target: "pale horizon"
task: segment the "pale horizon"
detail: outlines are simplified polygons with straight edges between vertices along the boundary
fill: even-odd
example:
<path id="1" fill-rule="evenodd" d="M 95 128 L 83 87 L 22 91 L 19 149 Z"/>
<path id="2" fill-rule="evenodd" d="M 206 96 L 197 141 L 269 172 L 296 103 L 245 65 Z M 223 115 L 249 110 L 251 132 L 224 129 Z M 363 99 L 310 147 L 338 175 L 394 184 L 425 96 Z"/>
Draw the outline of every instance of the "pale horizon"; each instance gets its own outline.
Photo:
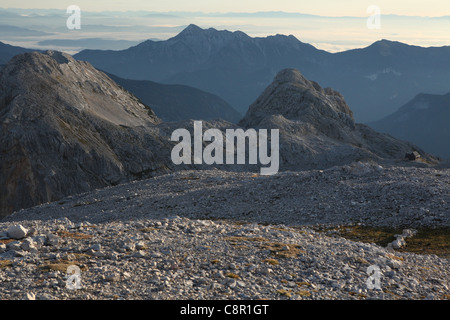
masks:
<path id="1" fill-rule="evenodd" d="M 247 1 L 243 4 L 233 1 L 210 1 L 206 3 L 196 0 L 187 3 L 178 0 L 166 1 L 95 1 L 41 1 L 39 5 L 31 1 L 21 1 L 19 5 L 14 1 L 5 0 L 2 4 L 1 10 L 3 14 L 0 27 L 13 27 L 46 33 L 38 36 L 18 35 L 9 30 L 9 33 L 0 32 L 0 41 L 10 44 L 35 49 L 55 49 L 73 54 L 88 47 L 84 46 L 56 46 L 50 43 L 63 40 L 100 39 L 124 43 L 110 49 L 123 49 L 149 39 L 156 40 L 166 40 L 176 35 L 190 23 L 205 29 L 214 28 L 218 30 L 241 31 L 252 37 L 263 37 L 277 34 L 292 35 L 301 41 L 312 45 L 319 49 L 334 53 L 354 49 L 366 47 L 375 42 L 384 39 L 425 47 L 438 47 L 450 45 L 450 6 L 445 1 L 437 0 L 428 1 L 426 7 L 419 1 L 398 1 L 394 4 L 388 1 L 376 1 L 380 11 L 380 29 L 369 29 L 366 24 L 372 13 L 367 10 L 374 2 L 346 0 L 340 2 L 325 0 L 319 0 L 312 4 L 300 4 L 296 1 L 284 1 L 277 3 L 270 1 Z M 73 3 L 81 8 L 82 26 L 80 30 L 68 32 L 64 22 L 68 16 L 66 8 Z M 16 16 L 8 16 L 12 11 Z M 97 49 L 107 49 L 106 45 Z"/>
<path id="2" fill-rule="evenodd" d="M 115 1 L 107 0 L 98 0 L 94 2 L 89 0 L 67 1 L 41 0 L 38 5 L 34 0 L 21 0 L 20 4 L 13 0 L 3 0 L 3 7 L 7 8 L 56 9 L 64 9 L 71 5 L 76 5 L 84 10 L 93 12 L 122 11 L 132 11 L 177 12 L 181 11 L 190 12 L 216 13 L 239 12 L 249 12 L 280 11 L 333 17 L 346 16 L 362 17 L 366 15 L 366 8 L 372 5 L 380 6 L 384 14 L 395 14 L 408 16 L 437 17 L 450 15 L 450 6 L 447 0 L 428 0 L 424 6 L 424 0 L 399 0 L 395 1 L 385 0 L 342 0 L 338 1 L 332 0 L 317 0 L 313 2 L 301 3 L 296 0 L 287 0 L 275 2 L 271 0 L 248 0 L 244 2 L 236 0 L 223 1 L 219 0 L 192 0 L 188 2 L 181 0 L 154 0 L 150 1 L 140 0 Z"/>

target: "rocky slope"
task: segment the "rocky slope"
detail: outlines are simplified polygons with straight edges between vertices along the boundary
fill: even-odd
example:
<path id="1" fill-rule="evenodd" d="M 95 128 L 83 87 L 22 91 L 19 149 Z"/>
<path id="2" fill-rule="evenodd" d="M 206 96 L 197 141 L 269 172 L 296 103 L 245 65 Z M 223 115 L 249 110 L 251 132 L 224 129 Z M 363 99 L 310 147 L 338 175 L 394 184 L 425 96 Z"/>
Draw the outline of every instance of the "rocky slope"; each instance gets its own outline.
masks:
<path id="1" fill-rule="evenodd" d="M 413 150 L 411 145 L 357 124 L 342 95 L 308 80 L 295 70 L 283 70 L 250 109 L 240 125 L 247 127 L 280 129 L 282 172 L 272 176 L 260 176 L 249 166 L 170 166 L 171 136 L 174 129 L 185 128 L 192 132 L 193 121 L 161 122 L 147 106 L 90 65 L 58 52 L 17 55 L 0 73 L 0 104 L 1 138 L 0 189 L 2 215 L 21 209 L 0 219 L 0 299 L 161 299 L 210 299 L 214 300 L 247 299 L 448 299 L 450 270 L 447 255 L 419 254 L 395 249 L 402 239 L 398 233 L 391 246 L 347 240 L 333 230 L 325 233 L 317 231 L 333 227 L 371 226 L 404 229 L 401 234 L 412 235 L 420 228 L 450 228 L 448 185 L 450 181 L 449 168 L 429 165 L 435 160 L 424 153 L 422 161 L 404 161 L 404 152 Z M 222 130 L 239 127 L 223 120 L 203 122 L 203 129 L 216 128 Z M 375 288 L 368 283 L 371 268 L 378 268 L 379 285 Z"/>
<path id="2" fill-rule="evenodd" d="M 67 195 L 83 192 L 151 174 L 166 167 L 167 161 L 162 150 L 171 150 L 152 127 L 161 122 L 151 110 L 105 75 L 86 63 L 77 61 L 70 56 L 59 52 L 50 51 L 45 53 L 27 53 L 14 57 L 0 72 L 0 112 L 1 134 L 0 152 L 2 156 L 0 167 L 0 215 L 3 216 L 17 209 L 57 199 Z"/>
<path id="3" fill-rule="evenodd" d="M 377 244 L 347 240 L 335 232 L 318 232 L 315 226 L 329 227 L 339 225 L 346 227 L 356 224 L 397 228 L 450 227 L 448 185 L 450 178 L 449 169 L 375 167 L 365 162 L 321 171 L 284 172 L 274 176 L 258 176 L 251 173 L 234 173 L 217 170 L 201 171 L 184 171 L 65 198 L 60 201 L 20 211 L 0 221 L 0 299 L 108 299 L 246 300 L 251 299 L 333 300 L 372 299 L 397 300 L 448 299 L 450 271 L 448 257 L 431 254 L 417 254 Z M 78 267 L 79 287 L 68 287 L 69 266 Z M 370 267 L 379 269 L 379 288 L 368 286 Z"/>
<path id="4" fill-rule="evenodd" d="M 285 69 L 278 73 L 273 82 L 249 108 L 248 112 L 238 125 L 245 127 L 280 129 L 280 166 L 285 169 L 302 168 L 324 168 L 340 164 L 345 164 L 361 160 L 371 160 L 379 162 L 403 160 L 406 153 L 410 153 L 416 150 L 430 163 L 437 163 L 437 159 L 427 154 L 418 147 L 407 142 L 398 140 L 386 134 L 381 134 L 362 124 L 356 123 L 351 110 L 340 93 L 329 88 L 323 89 L 317 82 L 307 80 L 297 69 Z"/>

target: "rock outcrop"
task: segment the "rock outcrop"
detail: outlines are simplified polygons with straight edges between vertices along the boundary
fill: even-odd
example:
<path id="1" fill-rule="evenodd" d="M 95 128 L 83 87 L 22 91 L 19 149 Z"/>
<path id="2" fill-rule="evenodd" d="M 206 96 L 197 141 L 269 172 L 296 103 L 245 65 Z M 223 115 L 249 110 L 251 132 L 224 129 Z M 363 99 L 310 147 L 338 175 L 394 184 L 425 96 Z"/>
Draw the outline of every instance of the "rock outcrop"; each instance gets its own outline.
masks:
<path id="1" fill-rule="evenodd" d="M 280 129 L 280 169 L 305 169 L 324 168 L 361 161 L 372 161 L 379 162 L 404 160 L 405 154 L 416 151 L 423 155 L 424 160 L 434 164 L 437 160 L 417 147 L 407 142 L 398 140 L 386 134 L 381 134 L 362 124 L 356 123 L 351 110 L 340 93 L 329 88 L 323 88 L 317 83 L 307 79 L 296 69 L 286 69 L 279 72 L 272 83 L 249 108 L 248 112 L 238 125 L 245 127 L 276 129 Z"/>

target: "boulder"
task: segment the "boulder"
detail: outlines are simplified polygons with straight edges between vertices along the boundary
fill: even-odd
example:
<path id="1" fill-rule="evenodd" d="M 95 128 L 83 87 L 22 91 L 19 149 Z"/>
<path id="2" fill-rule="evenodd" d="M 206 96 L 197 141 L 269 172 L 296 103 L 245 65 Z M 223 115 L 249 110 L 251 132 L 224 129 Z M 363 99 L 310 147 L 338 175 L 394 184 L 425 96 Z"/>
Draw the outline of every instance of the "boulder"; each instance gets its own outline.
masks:
<path id="1" fill-rule="evenodd" d="M 8 228 L 7 233 L 10 238 L 18 240 L 26 237 L 28 232 L 28 230 L 21 225 L 13 225 Z"/>

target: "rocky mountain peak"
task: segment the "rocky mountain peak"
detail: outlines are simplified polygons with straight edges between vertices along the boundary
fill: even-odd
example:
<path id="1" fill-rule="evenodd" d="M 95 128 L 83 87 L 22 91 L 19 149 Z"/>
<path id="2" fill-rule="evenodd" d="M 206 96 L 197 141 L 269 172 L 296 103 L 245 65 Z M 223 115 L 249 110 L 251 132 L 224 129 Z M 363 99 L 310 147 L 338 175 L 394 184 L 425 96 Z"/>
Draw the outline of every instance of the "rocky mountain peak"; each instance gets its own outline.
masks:
<path id="1" fill-rule="evenodd" d="M 249 108 L 248 112 L 239 124 L 246 128 L 279 129 L 280 137 L 280 168 L 324 168 L 346 163 L 367 160 L 378 162 L 397 160 L 403 159 L 406 153 L 419 149 L 408 143 L 377 132 L 364 125 L 355 123 L 352 112 L 340 93 L 330 88 L 323 88 L 316 82 L 309 80 L 302 75 L 300 71 L 293 69 L 286 69 L 279 72 L 272 82 Z M 426 154 L 420 149 L 420 154 Z"/>
<path id="2" fill-rule="evenodd" d="M 309 84 L 309 82 L 298 70 L 294 69 L 284 69 L 277 74 L 273 82 L 280 83 L 278 84 L 291 83 L 295 83 L 305 85 L 305 86 Z"/>
<path id="3" fill-rule="evenodd" d="M 4 68 L 0 74 L 0 87 L 4 88 L 3 95 L 9 97 L 5 100 L 16 98 L 11 105 L 13 109 L 21 104 L 20 113 L 33 114 L 37 112 L 46 113 L 44 109 L 49 108 L 69 109 L 76 109 L 117 125 L 134 126 L 149 125 L 161 122 L 154 114 L 152 110 L 143 104 L 135 97 L 121 88 L 116 83 L 103 73 L 96 69 L 89 63 L 76 60 L 68 54 L 56 51 L 47 51 L 42 53 L 38 52 L 25 53 L 14 57 Z M 45 102 L 38 106 L 29 102 L 38 100 Z M 55 105 L 54 101 L 61 102 Z"/>
<path id="4" fill-rule="evenodd" d="M 245 126 L 258 126 L 258 124 L 265 116 L 281 115 L 290 120 L 299 120 L 314 123 L 321 122 L 327 118 L 339 119 L 351 127 L 354 126 L 353 114 L 343 97 L 340 93 L 329 88 L 323 89 L 318 83 L 306 79 L 297 69 L 284 69 L 277 74 L 273 81 L 260 96 L 250 107 L 245 117 L 240 123 Z"/>
<path id="5" fill-rule="evenodd" d="M 160 121 L 149 107 L 141 103 L 139 99 L 123 89 L 103 73 L 97 70 L 88 63 L 77 61 L 67 54 L 54 51 L 48 51 L 43 53 L 33 52 L 15 56 L 0 72 L 0 153 L 2 157 L 0 164 L 0 217 L 19 209 L 58 199 L 67 195 L 80 193 L 103 187 L 133 178 L 145 176 L 165 167 L 168 161 L 162 150 L 169 149 L 153 129 Z"/>
<path id="6" fill-rule="evenodd" d="M 190 35 L 199 33 L 203 31 L 203 29 L 198 26 L 194 24 L 190 24 L 179 34 L 182 35 Z"/>
<path id="7" fill-rule="evenodd" d="M 11 71 L 15 69 L 26 69 L 33 72 L 42 72 L 50 73 L 56 69 L 59 69 L 59 65 L 72 63 L 76 61 L 76 60 L 66 53 L 50 50 L 49 51 L 41 52 L 34 51 L 18 55 L 12 58 L 8 66 Z"/>

